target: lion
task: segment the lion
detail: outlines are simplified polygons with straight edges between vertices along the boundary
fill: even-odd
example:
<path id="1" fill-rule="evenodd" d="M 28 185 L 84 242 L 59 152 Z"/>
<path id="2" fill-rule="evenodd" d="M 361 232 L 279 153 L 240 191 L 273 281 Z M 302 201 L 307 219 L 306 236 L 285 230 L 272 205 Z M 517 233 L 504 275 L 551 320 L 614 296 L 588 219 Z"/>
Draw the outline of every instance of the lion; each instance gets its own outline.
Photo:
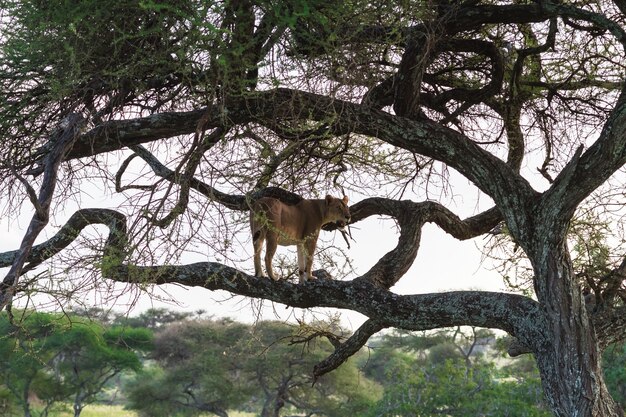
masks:
<path id="1" fill-rule="evenodd" d="M 278 245 L 287 246 L 296 245 L 297 249 L 299 273 L 299 282 L 303 283 L 312 278 L 311 272 L 314 254 L 320 230 L 323 225 L 329 223 L 337 223 L 339 227 L 344 227 L 350 220 L 347 195 L 341 199 L 328 195 L 323 199 L 304 199 L 294 205 L 288 205 L 275 198 L 268 197 L 260 198 L 251 205 L 250 224 L 253 239 L 255 276 L 263 277 L 261 262 L 260 258 L 263 242 L 267 241 L 266 245 L 265 262 L 267 273 L 271 279 L 277 280 L 272 267 L 272 261 Z"/>

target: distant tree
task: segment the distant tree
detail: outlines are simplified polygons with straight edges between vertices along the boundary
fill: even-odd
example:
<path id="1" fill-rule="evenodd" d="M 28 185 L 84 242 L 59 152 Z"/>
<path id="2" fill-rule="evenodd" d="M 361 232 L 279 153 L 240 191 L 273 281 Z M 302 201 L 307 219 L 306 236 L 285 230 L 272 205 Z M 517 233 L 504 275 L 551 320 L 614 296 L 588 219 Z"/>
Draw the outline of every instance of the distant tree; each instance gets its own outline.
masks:
<path id="1" fill-rule="evenodd" d="M 306 345 L 290 343 L 294 336 L 293 326 L 275 322 L 259 322 L 254 327 L 226 320 L 214 321 L 183 321 L 168 326 L 156 335 L 154 357 L 161 368 L 151 368 L 129 385 L 129 396 L 132 408 L 138 409 L 142 415 L 158 416 L 175 415 L 194 416 L 206 412 L 225 417 L 228 409 L 243 409 L 254 410 L 264 417 L 276 417 L 286 409 L 294 413 L 303 412 L 309 415 L 348 416 L 363 414 L 371 404 L 377 388 L 360 375 L 355 365 L 349 364 L 338 371 L 317 380 L 312 388 L 312 366 L 329 352 L 330 345 L 319 341 Z"/>
<path id="2" fill-rule="evenodd" d="M 34 393 L 46 405 L 39 415 L 48 415 L 49 409 L 55 402 L 71 400 L 73 407 L 74 416 L 78 417 L 86 404 L 93 402 L 109 380 L 125 370 L 138 371 L 142 366 L 136 351 L 150 349 L 152 334 L 148 329 L 105 328 L 98 323 L 79 318 L 56 314 L 29 312 L 25 311 L 18 322 L 8 320 L 5 313 L 0 318 L 1 334 L 5 335 L 0 341 L 0 348 L 5 359 L 0 367 L 0 375 L 17 400 L 22 406 L 25 416 L 30 416 L 32 412 L 30 398 Z"/>
<path id="3" fill-rule="evenodd" d="M 72 393 L 74 417 L 79 417 L 85 405 L 95 401 L 107 383 L 124 371 L 139 371 L 143 365 L 138 355 L 138 351 L 147 351 L 151 349 L 152 339 L 152 332 L 148 329 L 144 329 L 120 327 L 104 328 L 96 323 L 82 324 L 73 323 L 70 330 L 58 333 L 49 343 L 49 349 L 57 349 L 59 353 L 51 363 L 55 376 L 54 381 Z"/>
<path id="4" fill-rule="evenodd" d="M 112 323 L 119 325 L 149 329 L 154 330 L 158 329 L 168 324 L 187 319 L 192 316 L 192 313 L 183 311 L 175 311 L 164 308 L 150 308 L 136 316 L 117 315 Z M 197 313 L 202 314 L 202 312 Z"/>
<path id="5" fill-rule="evenodd" d="M 430 337 L 425 335 L 396 334 L 384 339 L 374 350 L 372 360 L 373 370 L 368 363 L 365 369 L 367 375 L 372 375 L 384 388 L 384 395 L 367 416 L 383 416 L 387 417 L 424 415 L 473 416 L 545 417 L 551 415 L 543 402 L 543 396 L 536 368 L 534 374 L 530 378 L 516 377 L 510 373 L 496 369 L 494 364 L 481 354 L 471 353 L 471 347 L 480 343 L 477 333 L 464 335 L 458 330 L 445 333 L 441 332 Z M 480 335 L 494 338 L 491 333 Z"/>
<path id="6" fill-rule="evenodd" d="M 155 337 L 155 348 L 151 355 L 159 366 L 149 368 L 130 383 L 127 392 L 131 408 L 138 410 L 141 415 L 152 416 L 167 416 L 171 415 L 194 416 L 207 412 L 222 417 L 226 417 L 228 409 L 241 406 L 257 389 L 249 378 L 243 375 L 243 355 L 246 350 L 246 344 L 250 343 L 248 326 L 228 320 L 215 321 L 185 321 L 166 325 Z"/>
<path id="7" fill-rule="evenodd" d="M 333 334 L 320 329 L 327 327 L 321 323 L 312 327 L 301 325 L 299 331 L 294 334 L 294 327 L 273 321 L 262 321 L 254 327 L 248 355 L 244 363 L 247 371 L 253 376 L 262 390 L 264 400 L 261 412 L 261 417 L 279 417 L 284 406 L 293 413 L 303 412 L 307 415 L 334 416 L 349 416 L 362 415 L 369 409 L 378 393 L 377 387 L 364 377 L 356 366 L 356 362 L 352 361 L 338 371 L 313 380 L 312 369 L 332 351 L 332 345 L 328 340 L 311 338 L 312 335 L 322 333 Z M 308 344 L 297 343 L 304 339 L 312 340 Z"/>
<path id="8" fill-rule="evenodd" d="M 48 343 L 68 322 L 61 323 L 55 315 L 35 312 L 24 312 L 20 316 L 18 322 L 10 321 L 6 312 L 0 315 L 0 377 L 4 386 L 8 389 L 14 400 L 22 410 L 24 417 L 30 417 L 34 414 L 42 417 L 47 416 L 50 408 L 56 402 L 67 398 L 72 394 L 62 385 L 55 384 L 52 372 L 51 364 L 59 353 L 58 349 L 50 349 Z M 45 405 L 38 412 L 34 411 L 32 401 L 35 397 Z"/>
<path id="9" fill-rule="evenodd" d="M 604 372 L 606 377 L 609 390 L 617 402 L 621 404 L 622 408 L 626 409 L 626 344 L 619 344 L 611 347 L 604 352 Z"/>

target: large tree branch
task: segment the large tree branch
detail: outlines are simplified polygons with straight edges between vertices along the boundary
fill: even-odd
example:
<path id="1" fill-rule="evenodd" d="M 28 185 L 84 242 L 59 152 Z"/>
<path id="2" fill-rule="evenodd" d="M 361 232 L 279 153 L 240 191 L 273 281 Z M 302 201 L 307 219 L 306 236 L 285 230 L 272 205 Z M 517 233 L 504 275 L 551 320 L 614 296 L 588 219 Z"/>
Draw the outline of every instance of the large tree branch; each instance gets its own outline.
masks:
<path id="1" fill-rule="evenodd" d="M 575 156 L 556 178 L 551 188 L 543 196 L 543 207 L 555 211 L 555 207 L 562 213 L 572 212 L 589 194 L 603 183 L 621 167 L 626 163 L 626 86 L 624 86 L 614 109 L 606 122 L 598 139 L 584 152 Z"/>
<path id="2" fill-rule="evenodd" d="M 430 294 L 398 295 L 362 280 L 345 281 L 317 280 L 298 285 L 287 281 L 274 281 L 264 278 L 254 277 L 232 267 L 213 262 L 201 262 L 186 265 L 145 266 L 121 265 L 109 269 L 106 278 L 121 282 L 159 285 L 173 283 L 189 286 L 198 286 L 211 290 L 226 290 L 232 293 L 249 297 L 266 299 L 299 308 L 328 307 L 347 309 L 359 312 L 369 317 L 375 317 L 379 324 L 413 330 L 426 330 L 449 326 L 466 325 L 501 329 L 519 337 L 529 336 L 543 319 L 540 307 L 536 302 L 526 297 L 513 294 L 478 291 L 462 291 Z"/>
<path id="3" fill-rule="evenodd" d="M 399 201 L 380 198 L 369 198 L 350 207 L 352 217 L 351 224 L 371 215 L 385 215 L 394 218 L 398 223 L 400 230 L 398 242 L 394 249 L 382 256 L 371 269 L 360 278 L 374 283 L 384 288 L 390 288 L 408 271 L 414 261 L 420 246 L 421 231 L 424 224 L 428 222 L 435 223 L 448 233 L 461 240 L 472 238 L 487 232 L 496 226 L 502 220 L 498 210 L 494 208 L 471 218 L 463 220 L 438 203 L 430 202 L 417 203 L 410 201 Z"/>
<path id="4" fill-rule="evenodd" d="M 82 209 L 75 212 L 55 235 L 46 241 L 32 247 L 27 260 L 29 262 L 21 273 L 25 273 L 49 259 L 71 244 L 79 235 L 82 230 L 89 225 L 98 224 L 106 225 L 110 230 L 108 240 L 105 246 L 105 256 L 109 254 L 107 251 L 112 250 L 116 252 L 123 252 L 126 247 L 126 216 L 118 211 L 107 209 L 98 208 L 96 209 Z M 19 250 L 0 253 L 0 268 L 10 266 L 19 254 Z"/>
<path id="5" fill-rule="evenodd" d="M 253 121 L 271 127 L 277 117 L 287 120 L 301 120 L 334 121 L 334 131 L 341 133 L 352 132 L 378 138 L 395 146 L 439 160 L 455 168 L 495 200 L 499 206 L 512 209 L 503 212 L 517 213 L 537 195 L 526 181 L 504 162 L 478 146 L 465 136 L 453 130 L 433 122 L 408 120 L 382 111 L 330 97 L 288 89 L 277 89 L 229 99 L 228 122 L 235 124 L 243 124 Z M 198 120 L 205 114 L 206 108 L 192 112 L 166 113 L 130 120 L 106 122 L 82 136 L 67 158 L 77 158 L 101 153 L 177 135 L 194 133 Z M 216 112 L 207 116 L 205 128 L 219 127 L 223 122 L 223 114 Z"/>

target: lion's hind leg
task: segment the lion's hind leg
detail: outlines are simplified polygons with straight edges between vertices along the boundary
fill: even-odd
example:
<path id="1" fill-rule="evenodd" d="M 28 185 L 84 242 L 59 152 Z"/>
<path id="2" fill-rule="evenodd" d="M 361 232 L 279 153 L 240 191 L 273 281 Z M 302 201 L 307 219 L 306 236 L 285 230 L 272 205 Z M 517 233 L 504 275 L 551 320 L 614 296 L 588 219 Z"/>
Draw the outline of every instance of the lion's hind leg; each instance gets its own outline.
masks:
<path id="1" fill-rule="evenodd" d="M 278 277 L 274 273 L 272 266 L 272 261 L 277 249 L 278 243 L 278 234 L 268 231 L 265 237 L 266 239 L 266 244 L 265 263 L 267 272 L 270 278 L 274 280 L 278 280 Z"/>
<path id="2" fill-rule="evenodd" d="M 255 276 L 258 277 L 263 277 L 264 275 L 262 270 L 261 261 L 261 253 L 264 241 L 266 237 L 264 232 L 261 230 L 257 230 L 253 235 L 254 258 L 254 262 Z"/>

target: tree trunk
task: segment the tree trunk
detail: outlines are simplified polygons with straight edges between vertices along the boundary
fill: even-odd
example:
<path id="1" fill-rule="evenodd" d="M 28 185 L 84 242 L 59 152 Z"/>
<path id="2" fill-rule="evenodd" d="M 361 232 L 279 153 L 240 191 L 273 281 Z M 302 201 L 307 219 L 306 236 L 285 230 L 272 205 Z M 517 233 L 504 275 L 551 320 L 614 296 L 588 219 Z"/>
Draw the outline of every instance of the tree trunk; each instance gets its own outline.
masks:
<path id="1" fill-rule="evenodd" d="M 271 417 L 272 415 L 271 413 L 273 401 L 272 402 L 273 397 L 269 396 L 266 396 L 266 398 L 264 402 L 261 414 L 261 417 Z"/>
<path id="2" fill-rule="evenodd" d="M 27 382 L 25 386 L 23 392 L 23 398 L 24 400 L 23 405 L 24 417 L 31 417 L 30 402 L 30 382 Z"/>
<path id="3" fill-rule="evenodd" d="M 605 384 L 601 364 L 601 354 L 593 327 L 588 317 L 583 297 L 573 270 L 571 261 L 565 243 L 549 244 L 544 241 L 542 250 L 537 251 L 539 262 L 533 262 L 535 273 L 535 286 L 538 299 L 545 309 L 547 321 L 546 337 L 535 346 L 535 354 L 547 400 L 556 416 L 566 417 L 622 417 L 624 413 L 611 397 Z"/>
<path id="4" fill-rule="evenodd" d="M 74 398 L 73 411 L 74 409 L 74 417 L 79 417 L 82 412 L 83 408 L 83 404 L 86 395 L 83 394 L 83 389 L 81 388 L 76 394 Z"/>

